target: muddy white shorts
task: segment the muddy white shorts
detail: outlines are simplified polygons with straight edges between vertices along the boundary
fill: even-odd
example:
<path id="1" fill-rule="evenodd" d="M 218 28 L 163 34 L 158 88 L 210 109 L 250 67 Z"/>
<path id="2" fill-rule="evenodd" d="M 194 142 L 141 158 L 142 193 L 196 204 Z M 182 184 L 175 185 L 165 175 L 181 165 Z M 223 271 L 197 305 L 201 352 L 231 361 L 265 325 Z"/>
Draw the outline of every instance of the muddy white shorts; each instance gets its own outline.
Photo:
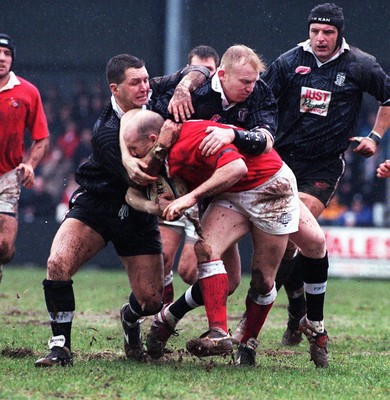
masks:
<path id="1" fill-rule="evenodd" d="M 298 230 L 300 211 L 299 200 L 296 179 L 290 168 L 284 163 L 280 170 L 264 183 L 257 187 L 247 191 L 235 192 L 227 192 L 216 195 L 209 206 L 217 205 L 234 210 L 248 217 L 251 222 L 259 229 L 267 233 L 277 235 L 293 233 Z"/>
<path id="2" fill-rule="evenodd" d="M 17 215 L 18 209 L 18 205 L 21 191 L 20 186 L 17 175 L 16 169 L 14 169 L 0 176 L 0 213 L 4 213 Z"/>
<path id="3" fill-rule="evenodd" d="M 168 227 L 176 231 L 180 235 L 185 237 L 185 242 L 195 243 L 199 238 L 197 234 L 193 223 L 184 215 L 175 221 L 171 221 L 161 220 L 159 221 L 159 225 L 164 225 L 162 226 Z M 187 210 L 192 218 L 197 219 L 199 218 L 198 206 L 196 205 Z"/>

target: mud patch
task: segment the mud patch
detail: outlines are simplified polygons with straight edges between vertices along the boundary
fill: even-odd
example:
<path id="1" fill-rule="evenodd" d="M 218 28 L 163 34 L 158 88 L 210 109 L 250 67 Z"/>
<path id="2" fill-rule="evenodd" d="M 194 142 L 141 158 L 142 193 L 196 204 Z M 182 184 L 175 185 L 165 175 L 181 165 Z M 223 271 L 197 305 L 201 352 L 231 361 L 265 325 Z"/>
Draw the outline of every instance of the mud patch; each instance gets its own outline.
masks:
<path id="1" fill-rule="evenodd" d="M 29 357 L 34 355 L 34 353 L 31 349 L 25 348 L 11 348 L 7 347 L 1 351 L 1 355 L 6 357 L 13 358 L 22 358 Z"/>

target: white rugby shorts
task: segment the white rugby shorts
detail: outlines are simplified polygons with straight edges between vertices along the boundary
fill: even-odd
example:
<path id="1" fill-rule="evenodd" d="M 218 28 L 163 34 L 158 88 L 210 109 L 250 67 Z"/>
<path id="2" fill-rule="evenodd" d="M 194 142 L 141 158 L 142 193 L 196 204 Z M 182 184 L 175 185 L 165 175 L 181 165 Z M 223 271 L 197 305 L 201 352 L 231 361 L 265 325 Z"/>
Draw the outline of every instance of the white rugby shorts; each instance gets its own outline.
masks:
<path id="1" fill-rule="evenodd" d="M 182 230 L 185 237 L 185 242 L 191 242 L 195 243 L 199 238 L 197 234 L 193 223 L 184 215 L 175 221 L 168 221 L 160 219 L 159 223 L 161 225 L 171 227 L 177 231 Z M 186 211 L 190 214 L 192 218 L 198 219 L 199 217 L 198 206 L 196 205 Z"/>
<path id="2" fill-rule="evenodd" d="M 21 190 L 17 174 L 16 169 L 14 169 L 0 176 L 0 213 L 8 213 L 17 214 L 18 210 L 18 204 Z"/>
<path id="3" fill-rule="evenodd" d="M 287 164 L 283 163 L 281 169 L 264 183 L 257 187 L 248 191 L 234 192 L 225 192 L 218 195 L 211 201 L 210 206 L 217 205 L 234 210 L 244 215 L 259 229 L 267 233 L 277 235 L 288 234 L 298 231 L 300 209 L 297 185 L 295 176 Z"/>

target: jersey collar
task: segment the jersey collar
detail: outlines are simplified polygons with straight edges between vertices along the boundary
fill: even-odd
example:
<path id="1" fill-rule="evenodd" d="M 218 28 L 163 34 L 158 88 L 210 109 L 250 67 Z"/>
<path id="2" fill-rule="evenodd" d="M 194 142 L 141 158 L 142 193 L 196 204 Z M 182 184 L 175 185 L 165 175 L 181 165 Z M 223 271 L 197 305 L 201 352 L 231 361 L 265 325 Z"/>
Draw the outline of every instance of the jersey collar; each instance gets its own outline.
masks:
<path id="1" fill-rule="evenodd" d="M 111 101 L 112 107 L 118 118 L 121 119 L 122 117 L 125 113 L 120 107 L 116 101 L 114 95 L 111 96 Z M 149 102 L 152 95 L 152 91 L 150 88 L 148 95 L 148 100 Z M 147 105 L 143 105 L 141 108 L 144 110 L 147 109 Z"/>
<path id="2" fill-rule="evenodd" d="M 3 91 L 12 89 L 14 86 L 22 84 L 21 83 L 19 79 L 18 79 L 13 71 L 10 71 L 10 76 L 8 81 L 7 84 L 0 89 L 0 92 Z"/>
<path id="3" fill-rule="evenodd" d="M 342 54 L 346 51 L 350 51 L 350 47 L 346 41 L 345 38 L 343 38 L 341 46 L 338 52 L 330 59 L 323 63 L 319 60 L 318 59 L 315 55 L 310 44 L 310 38 L 305 41 L 298 44 L 298 46 L 302 47 L 304 51 L 310 52 L 314 57 L 316 61 L 318 67 L 319 67 L 336 59 Z"/>
<path id="4" fill-rule="evenodd" d="M 212 88 L 215 92 L 220 93 L 222 101 L 222 107 L 224 111 L 225 111 L 233 107 L 238 103 L 235 102 L 229 103 L 223 90 L 221 82 L 219 77 L 217 73 L 215 73 L 211 80 L 211 84 Z"/>

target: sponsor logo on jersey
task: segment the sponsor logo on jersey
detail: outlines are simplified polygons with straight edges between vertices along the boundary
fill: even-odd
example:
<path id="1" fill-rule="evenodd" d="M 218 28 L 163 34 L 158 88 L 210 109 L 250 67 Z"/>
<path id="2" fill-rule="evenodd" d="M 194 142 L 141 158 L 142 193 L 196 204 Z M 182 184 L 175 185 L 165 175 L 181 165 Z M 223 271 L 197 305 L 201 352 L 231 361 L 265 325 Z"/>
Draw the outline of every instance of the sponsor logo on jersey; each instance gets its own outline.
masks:
<path id="1" fill-rule="evenodd" d="M 300 112 L 305 113 L 310 113 L 319 115 L 323 116 L 327 116 L 328 111 L 331 98 L 331 92 L 303 86 L 301 90 Z"/>
<path id="2" fill-rule="evenodd" d="M 295 73 L 299 74 L 304 75 L 311 73 L 311 68 L 306 66 L 299 66 L 295 69 Z"/>
<path id="3" fill-rule="evenodd" d="M 341 72 L 339 72 L 336 77 L 335 84 L 339 86 L 344 86 L 346 77 L 346 74 Z"/>

